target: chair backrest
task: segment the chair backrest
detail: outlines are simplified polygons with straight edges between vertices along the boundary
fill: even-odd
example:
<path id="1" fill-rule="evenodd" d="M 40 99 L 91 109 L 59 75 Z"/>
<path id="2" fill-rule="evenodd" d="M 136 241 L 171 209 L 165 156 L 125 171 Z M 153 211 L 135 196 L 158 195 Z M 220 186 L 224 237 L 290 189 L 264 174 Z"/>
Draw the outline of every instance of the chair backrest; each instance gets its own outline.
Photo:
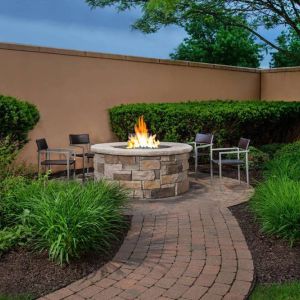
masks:
<path id="1" fill-rule="evenodd" d="M 201 133 L 197 133 L 195 139 L 195 141 L 196 143 L 211 144 L 213 143 L 213 134 L 208 133 L 208 134 Z"/>
<path id="2" fill-rule="evenodd" d="M 37 139 L 36 142 L 38 150 L 39 151 L 43 150 L 47 150 L 48 149 L 48 145 L 46 139 L 44 138 L 40 139 Z"/>
<path id="3" fill-rule="evenodd" d="M 250 139 L 240 138 L 238 145 L 238 148 L 246 150 L 248 150 L 250 142 Z"/>
<path id="4" fill-rule="evenodd" d="M 88 144 L 90 143 L 89 134 L 70 134 L 69 137 L 70 145 L 81 144 Z"/>

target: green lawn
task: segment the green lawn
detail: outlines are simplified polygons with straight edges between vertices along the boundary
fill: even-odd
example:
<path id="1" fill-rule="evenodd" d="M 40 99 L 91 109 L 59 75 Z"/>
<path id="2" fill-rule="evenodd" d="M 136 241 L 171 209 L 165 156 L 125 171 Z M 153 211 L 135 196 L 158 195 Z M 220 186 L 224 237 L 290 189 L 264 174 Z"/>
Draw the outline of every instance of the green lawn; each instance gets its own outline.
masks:
<path id="1" fill-rule="evenodd" d="M 279 284 L 265 285 L 258 285 L 254 290 L 250 297 L 250 300 L 300 300 L 300 282 L 294 282 L 292 283 Z"/>
<path id="2" fill-rule="evenodd" d="M 0 295 L 0 300 L 32 300 L 33 298 L 31 296 L 27 295 L 12 296 L 8 296 Z"/>

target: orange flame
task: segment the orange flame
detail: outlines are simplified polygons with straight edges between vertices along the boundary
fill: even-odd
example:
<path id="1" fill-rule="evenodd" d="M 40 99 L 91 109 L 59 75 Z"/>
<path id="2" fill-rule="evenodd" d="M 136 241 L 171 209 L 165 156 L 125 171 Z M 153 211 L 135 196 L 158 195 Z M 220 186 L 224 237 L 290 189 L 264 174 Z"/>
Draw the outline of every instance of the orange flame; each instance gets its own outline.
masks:
<path id="1" fill-rule="evenodd" d="M 137 123 L 134 128 L 135 132 L 135 135 L 130 135 L 129 138 L 127 148 L 158 148 L 160 142 L 156 139 L 156 135 L 149 135 L 147 127 L 147 125 L 144 120 L 144 116 L 140 116 L 142 117 L 139 117 Z"/>

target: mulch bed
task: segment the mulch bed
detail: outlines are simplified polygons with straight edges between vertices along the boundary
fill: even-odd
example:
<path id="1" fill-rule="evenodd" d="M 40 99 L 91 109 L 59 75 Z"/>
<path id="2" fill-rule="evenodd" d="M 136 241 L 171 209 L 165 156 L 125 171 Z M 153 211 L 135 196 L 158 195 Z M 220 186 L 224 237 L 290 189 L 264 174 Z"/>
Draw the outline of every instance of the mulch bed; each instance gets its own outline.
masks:
<path id="1" fill-rule="evenodd" d="M 278 283 L 290 281 L 300 280 L 300 243 L 291 248 L 286 241 L 272 237 L 261 232 L 259 225 L 249 207 L 249 203 L 244 203 L 229 208 L 239 223 L 247 242 L 249 248 L 252 254 L 254 262 L 256 277 L 258 283 Z"/>
<path id="2" fill-rule="evenodd" d="M 126 216 L 128 226 L 119 236 L 118 241 L 114 242 L 112 249 L 109 254 L 91 252 L 77 260 L 71 262 L 71 264 L 62 267 L 54 262 L 49 261 L 47 253 L 35 253 L 25 249 L 16 249 L 5 254 L 0 259 L 0 295 L 13 295 L 24 294 L 29 295 L 35 298 L 49 293 L 65 286 L 93 272 L 112 259 L 122 244 L 130 226 L 131 218 Z"/>

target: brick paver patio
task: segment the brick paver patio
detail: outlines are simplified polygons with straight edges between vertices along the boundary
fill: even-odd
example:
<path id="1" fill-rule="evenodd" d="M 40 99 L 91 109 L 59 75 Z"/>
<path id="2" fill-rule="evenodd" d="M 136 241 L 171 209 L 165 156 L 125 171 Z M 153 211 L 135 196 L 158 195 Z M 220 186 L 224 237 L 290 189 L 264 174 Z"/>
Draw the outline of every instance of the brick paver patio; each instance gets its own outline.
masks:
<path id="1" fill-rule="evenodd" d="M 227 207 L 248 200 L 252 190 L 232 179 L 224 178 L 222 185 L 217 179 L 211 184 L 210 179 L 204 178 L 200 180 L 193 179 L 191 190 L 183 196 L 165 200 L 149 201 L 134 201 L 130 212 L 133 216 L 132 221 L 132 226 L 123 244 L 113 260 L 97 271 L 82 279 L 40 299 L 72 299 L 76 300 L 91 299 L 139 299 L 143 300 L 148 299 L 206 299 L 210 300 L 227 299 L 245 299 L 251 289 L 254 273 L 253 262 L 244 237 L 238 224 Z"/>

